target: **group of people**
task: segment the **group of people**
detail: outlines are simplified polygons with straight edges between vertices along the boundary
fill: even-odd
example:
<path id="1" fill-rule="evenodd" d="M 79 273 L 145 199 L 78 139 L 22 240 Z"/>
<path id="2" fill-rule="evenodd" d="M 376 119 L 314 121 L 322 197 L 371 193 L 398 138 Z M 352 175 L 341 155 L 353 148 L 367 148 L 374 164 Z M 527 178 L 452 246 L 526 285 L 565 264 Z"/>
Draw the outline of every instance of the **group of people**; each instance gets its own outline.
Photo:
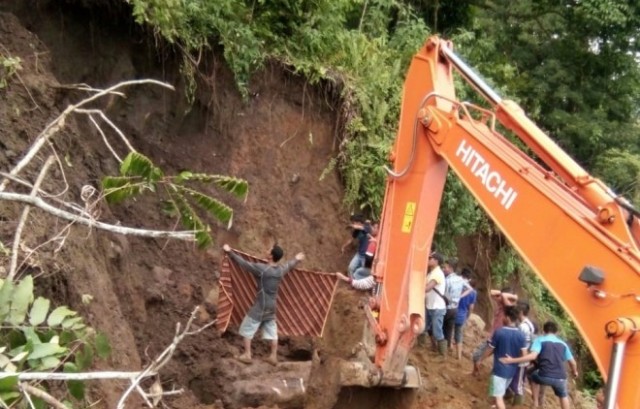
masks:
<path id="1" fill-rule="evenodd" d="M 566 363 L 570 366 L 573 376 L 578 376 L 577 366 L 569 346 L 557 336 L 558 325 L 550 320 L 543 325 L 543 335 L 536 336 L 538 331 L 528 317 L 530 307 L 527 302 L 519 301 L 517 296 L 510 288 L 500 290 L 491 290 L 491 296 L 496 302 L 494 319 L 486 340 L 478 346 L 472 356 L 473 366 L 473 375 L 477 375 L 482 361 L 493 355 L 493 367 L 490 382 L 490 394 L 495 400 L 495 406 L 499 409 L 505 408 L 504 397 L 510 389 L 514 397 L 514 403 L 521 403 L 524 398 L 524 383 L 528 380 L 531 386 L 534 407 L 539 407 L 542 394 L 542 386 L 550 386 L 558 398 L 562 409 L 569 409 Z M 477 294 L 471 283 L 471 270 L 465 267 L 458 274 L 458 258 L 445 259 L 443 255 L 433 250 L 429 256 L 425 290 L 426 323 L 425 332 L 417 339 L 423 347 L 430 338 L 432 349 L 444 357 L 455 350 L 456 359 L 461 359 L 464 327 L 475 305 Z M 255 276 L 258 286 L 255 302 L 242 321 L 239 331 L 244 343 L 244 352 L 236 358 L 241 362 L 248 364 L 252 363 L 251 342 L 256 332 L 262 327 L 262 337 L 271 343 L 271 352 L 265 361 L 273 365 L 277 364 L 277 346 L 276 302 L 279 284 L 285 274 L 305 258 L 304 253 L 299 253 L 291 260 L 280 264 L 284 251 L 275 244 L 268 254 L 268 263 L 250 263 L 232 251 L 226 243 L 222 249 L 244 269 Z M 378 225 L 356 215 L 351 217 L 351 237 L 342 247 L 343 253 L 352 242 L 357 243 L 357 250 L 348 266 L 348 275 L 336 273 L 339 278 L 350 283 L 353 288 L 360 290 L 369 290 L 376 285 L 371 270 L 377 244 Z"/>
<path id="2" fill-rule="evenodd" d="M 530 309 L 528 302 L 520 300 L 510 288 L 491 290 L 490 296 L 495 302 L 495 313 L 490 332 L 485 340 L 477 347 L 472 356 L 473 366 L 473 375 L 478 375 L 481 362 L 490 356 L 495 356 L 490 383 L 490 394 L 495 400 L 495 406 L 499 409 L 505 408 L 504 396 L 509 392 L 513 395 L 514 404 L 520 404 L 524 402 L 525 381 L 530 383 L 533 399 L 533 407 L 539 407 L 543 396 L 543 386 L 549 386 L 558 398 L 562 409 L 568 409 L 570 405 L 568 392 L 566 364 L 568 363 L 574 377 L 578 376 L 577 366 L 569 346 L 557 336 L 558 325 L 551 321 L 544 323 L 542 335 L 538 335 L 538 330 L 528 316 Z M 454 257 L 446 259 L 440 252 L 432 251 L 428 260 L 425 292 L 426 322 L 425 333 L 419 337 L 419 344 L 424 346 L 430 338 L 432 349 L 444 357 L 454 350 L 457 360 L 462 357 L 464 327 L 476 304 L 477 294 L 471 283 L 472 271 L 466 267 L 458 270 L 459 260 Z M 349 276 L 341 274 L 341 278 L 357 289 L 365 290 L 373 287 L 375 283 L 370 272 L 372 258 L 366 253 L 361 259 L 368 263 L 363 277 L 358 258 L 361 254 L 356 254 L 349 265 Z M 354 225 L 354 230 L 360 229 L 368 233 L 360 236 L 354 232 L 353 237 L 365 248 L 360 240 L 367 236 L 372 243 L 376 241 L 377 226 L 368 230 L 366 222 Z"/>
<path id="3" fill-rule="evenodd" d="M 493 354 L 493 366 L 490 381 L 490 396 L 495 399 L 495 406 L 499 409 L 505 408 L 505 396 L 509 391 L 514 395 L 514 404 L 522 404 L 524 400 L 524 384 L 528 381 L 531 387 L 534 408 L 539 408 L 543 396 L 543 386 L 551 387 L 558 398 L 562 409 L 570 409 L 570 404 L 568 392 L 566 364 L 568 363 L 574 377 L 578 376 L 577 364 L 568 345 L 557 336 L 558 326 L 554 321 L 544 323 L 542 336 L 537 334 L 537 329 L 528 316 L 530 307 L 527 302 L 518 300 L 517 295 L 508 288 L 500 290 L 491 290 L 491 296 L 496 302 L 495 313 L 491 332 L 486 340 L 479 345 L 473 354 L 473 374 L 477 375 L 482 361 Z"/>
<path id="4" fill-rule="evenodd" d="M 458 274 L 458 258 L 452 258 L 445 260 L 443 255 L 434 251 L 430 254 L 428 265 L 427 283 L 425 300 L 427 321 L 426 330 L 419 340 L 421 344 L 426 343 L 427 336 L 431 338 L 432 346 L 444 356 L 448 350 L 453 351 L 455 346 L 455 355 L 460 360 L 462 355 L 463 328 L 476 302 L 477 293 L 471 285 L 470 280 L 472 273 L 470 269 L 465 267 Z M 338 278 L 349 283 L 355 290 L 371 290 L 377 284 L 371 271 L 377 245 L 378 223 L 366 220 L 362 215 L 351 215 L 350 222 L 351 234 L 349 239 L 344 243 L 341 249 L 343 254 L 351 244 L 355 243 L 357 249 L 348 266 L 346 274 L 336 273 Z"/>
<path id="5" fill-rule="evenodd" d="M 445 259 L 443 255 L 433 250 L 429 257 L 425 292 L 426 322 L 425 333 L 419 337 L 419 343 L 425 345 L 427 337 L 431 340 L 432 349 L 437 350 L 440 355 L 444 357 L 455 345 L 456 357 L 460 360 L 462 355 L 463 328 L 476 303 L 476 292 L 470 283 L 471 269 L 465 268 L 458 274 L 458 258 Z"/>

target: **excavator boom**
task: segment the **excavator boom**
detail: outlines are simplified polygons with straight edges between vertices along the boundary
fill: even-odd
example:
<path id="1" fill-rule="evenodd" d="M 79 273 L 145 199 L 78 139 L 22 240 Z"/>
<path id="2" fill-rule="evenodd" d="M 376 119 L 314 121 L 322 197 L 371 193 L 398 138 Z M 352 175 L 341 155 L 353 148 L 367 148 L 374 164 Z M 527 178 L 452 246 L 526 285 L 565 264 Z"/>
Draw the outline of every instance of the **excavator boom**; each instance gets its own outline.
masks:
<path id="1" fill-rule="evenodd" d="M 635 211 L 622 199 L 617 197 L 600 181 L 591 176 L 534 124 L 514 102 L 503 100 L 453 53 L 451 44 L 433 36 L 414 57 L 405 82 L 400 123 L 392 155 L 379 234 L 379 245 L 373 270 L 379 282 L 373 312 L 378 314 L 375 319 L 376 347 L 374 366 L 380 371 L 375 381 L 382 385 L 403 386 L 406 382 L 408 353 L 425 326 L 424 292 L 426 267 L 448 169 L 454 172 L 570 316 L 586 342 L 607 383 L 605 408 L 640 409 L 640 390 L 636 385 L 640 370 L 640 344 L 634 336 L 640 326 L 640 229 Z M 456 100 L 453 82 L 454 72 L 458 72 L 474 86 L 493 108 L 489 110 Z M 496 120 L 513 131 L 535 154 L 544 165 L 534 160 L 495 130 Z"/>

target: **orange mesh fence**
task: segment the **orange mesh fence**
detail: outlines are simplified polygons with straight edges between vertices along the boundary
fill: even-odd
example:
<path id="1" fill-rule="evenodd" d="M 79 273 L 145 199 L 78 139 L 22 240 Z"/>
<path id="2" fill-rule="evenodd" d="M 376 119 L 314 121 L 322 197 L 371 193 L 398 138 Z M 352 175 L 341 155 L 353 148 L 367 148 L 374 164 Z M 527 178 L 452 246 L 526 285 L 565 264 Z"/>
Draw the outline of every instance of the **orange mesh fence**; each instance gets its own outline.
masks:
<path id="1" fill-rule="evenodd" d="M 277 316 L 278 332 L 280 336 L 322 336 L 337 283 L 337 278 L 334 274 L 295 269 L 285 275 L 280 284 L 277 302 Z M 220 288 L 217 311 L 217 327 L 222 332 L 226 331 L 229 325 L 239 326 L 243 318 L 254 302 L 257 291 L 257 284 L 253 275 L 243 269 L 225 254 L 221 267 Z M 234 250 L 238 254 L 250 262 L 265 262 L 265 261 Z"/>

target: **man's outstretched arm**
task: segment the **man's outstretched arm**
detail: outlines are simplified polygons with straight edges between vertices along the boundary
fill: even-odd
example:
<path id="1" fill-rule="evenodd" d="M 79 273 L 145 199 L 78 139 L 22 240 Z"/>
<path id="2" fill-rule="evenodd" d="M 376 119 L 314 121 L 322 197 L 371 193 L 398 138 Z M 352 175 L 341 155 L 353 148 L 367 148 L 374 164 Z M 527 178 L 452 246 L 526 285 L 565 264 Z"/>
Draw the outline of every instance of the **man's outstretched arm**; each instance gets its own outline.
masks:
<path id="1" fill-rule="evenodd" d="M 237 254 L 232 252 L 230 247 L 228 244 L 224 244 L 223 247 L 224 252 L 231 258 L 244 270 L 248 271 L 254 276 L 258 277 L 262 274 L 261 270 L 257 267 L 255 263 L 249 262 L 242 257 Z"/>
<path id="2" fill-rule="evenodd" d="M 297 265 L 305 259 L 305 257 L 304 253 L 300 252 L 293 259 L 286 262 L 285 267 L 284 274 L 288 273 L 291 270 Z"/>

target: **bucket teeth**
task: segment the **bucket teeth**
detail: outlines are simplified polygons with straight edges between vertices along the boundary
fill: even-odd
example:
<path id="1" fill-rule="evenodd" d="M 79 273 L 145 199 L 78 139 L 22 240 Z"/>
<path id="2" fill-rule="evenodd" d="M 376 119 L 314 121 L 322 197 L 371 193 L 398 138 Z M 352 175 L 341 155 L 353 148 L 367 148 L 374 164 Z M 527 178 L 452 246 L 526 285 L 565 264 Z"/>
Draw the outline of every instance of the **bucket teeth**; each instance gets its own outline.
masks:
<path id="1" fill-rule="evenodd" d="M 409 388 L 419 388 L 422 384 L 421 376 L 418 369 L 412 366 L 406 366 L 401 376 L 392 378 L 384 376 L 373 364 L 366 362 L 342 361 L 340 369 L 340 385 L 346 386 L 377 387 L 375 386 Z"/>

